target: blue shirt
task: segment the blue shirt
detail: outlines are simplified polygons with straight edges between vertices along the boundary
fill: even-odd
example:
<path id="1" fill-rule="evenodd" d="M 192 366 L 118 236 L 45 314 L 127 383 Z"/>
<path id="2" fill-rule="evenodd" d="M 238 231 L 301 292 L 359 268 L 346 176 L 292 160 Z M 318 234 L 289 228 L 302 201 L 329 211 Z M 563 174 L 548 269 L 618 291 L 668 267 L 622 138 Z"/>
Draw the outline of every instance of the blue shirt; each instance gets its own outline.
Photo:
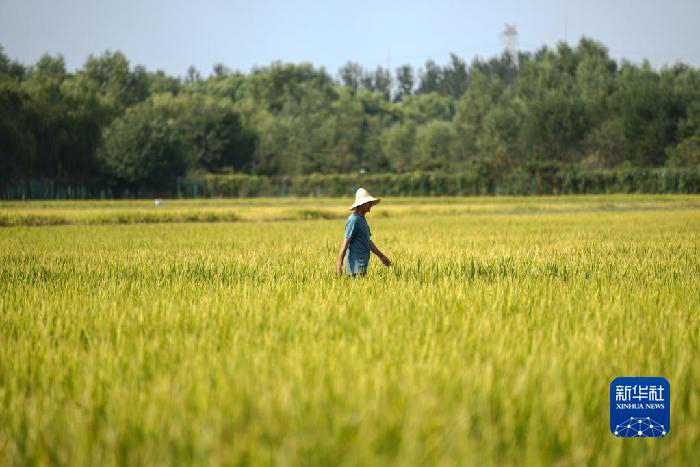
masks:
<path id="1" fill-rule="evenodd" d="M 371 234 L 369 226 L 365 218 L 353 213 L 348 217 L 345 229 L 345 237 L 350 239 L 346 263 L 347 274 L 353 274 L 362 273 L 366 272 L 370 258 L 370 238 Z"/>

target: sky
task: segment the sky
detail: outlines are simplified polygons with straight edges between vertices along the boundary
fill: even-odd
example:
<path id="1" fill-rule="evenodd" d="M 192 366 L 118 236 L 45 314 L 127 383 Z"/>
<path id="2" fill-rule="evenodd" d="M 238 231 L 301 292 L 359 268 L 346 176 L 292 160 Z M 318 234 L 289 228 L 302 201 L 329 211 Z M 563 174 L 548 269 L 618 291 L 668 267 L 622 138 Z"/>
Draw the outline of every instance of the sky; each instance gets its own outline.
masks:
<path id="1" fill-rule="evenodd" d="M 174 76 L 183 75 L 192 64 L 206 77 L 217 62 L 247 73 L 253 66 L 265 66 L 276 60 L 295 63 L 308 62 L 333 74 L 347 61 L 354 61 L 367 68 L 379 66 L 393 68 L 408 63 L 419 69 L 429 58 L 440 64 L 448 63 L 450 53 L 455 53 L 469 62 L 475 57 L 488 58 L 501 53 L 504 47 L 500 35 L 506 23 L 517 26 L 520 50 L 533 51 L 544 45 L 553 46 L 561 40 L 575 45 L 581 36 L 593 38 L 607 46 L 612 57 L 638 63 L 647 58 L 656 69 L 679 61 L 700 67 L 700 0 L 532 0 L 457 1 L 453 0 L 394 1 L 280 0 L 0 0 L 0 44 L 7 55 L 25 64 L 35 63 L 44 53 L 64 55 L 69 71 L 81 67 L 90 54 L 98 55 L 107 50 L 123 52 L 133 65 L 144 65 L 150 70 L 161 69 Z"/>

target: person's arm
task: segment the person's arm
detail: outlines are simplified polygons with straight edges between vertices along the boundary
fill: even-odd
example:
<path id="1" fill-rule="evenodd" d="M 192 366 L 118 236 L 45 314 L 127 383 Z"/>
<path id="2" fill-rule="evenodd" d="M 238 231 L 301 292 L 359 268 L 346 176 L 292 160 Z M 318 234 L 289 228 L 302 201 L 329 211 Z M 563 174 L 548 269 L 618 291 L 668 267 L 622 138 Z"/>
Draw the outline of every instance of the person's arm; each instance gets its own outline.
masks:
<path id="1" fill-rule="evenodd" d="M 385 266 L 389 266 L 392 264 L 390 259 L 383 254 L 370 239 L 370 250 L 376 255 L 377 255 L 382 262 Z"/>
<path id="2" fill-rule="evenodd" d="M 343 244 L 342 244 L 340 249 L 336 267 L 336 271 L 338 275 L 341 275 L 342 273 L 343 264 L 346 253 L 350 243 L 351 238 L 344 238 Z"/>

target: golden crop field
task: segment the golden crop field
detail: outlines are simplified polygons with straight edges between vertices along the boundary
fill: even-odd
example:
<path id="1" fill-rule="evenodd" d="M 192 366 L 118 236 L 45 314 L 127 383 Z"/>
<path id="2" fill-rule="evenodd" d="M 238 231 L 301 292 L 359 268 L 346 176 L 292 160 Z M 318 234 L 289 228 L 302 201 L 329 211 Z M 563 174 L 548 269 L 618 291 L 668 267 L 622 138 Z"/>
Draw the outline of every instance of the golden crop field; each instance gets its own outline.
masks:
<path id="1" fill-rule="evenodd" d="M 159 208 L 151 201 L 110 201 L 0 203 L 0 346 L 0 465 L 523 465 L 692 465 L 700 454 L 700 196 L 644 196 L 522 198 L 386 198 L 367 215 L 375 242 L 395 263 L 387 269 L 374 257 L 365 278 L 336 277 L 334 270 L 350 199 L 165 200 Z M 662 439 L 620 439 L 609 431 L 609 386 L 617 376 L 664 376 L 671 384 L 671 432 Z"/>

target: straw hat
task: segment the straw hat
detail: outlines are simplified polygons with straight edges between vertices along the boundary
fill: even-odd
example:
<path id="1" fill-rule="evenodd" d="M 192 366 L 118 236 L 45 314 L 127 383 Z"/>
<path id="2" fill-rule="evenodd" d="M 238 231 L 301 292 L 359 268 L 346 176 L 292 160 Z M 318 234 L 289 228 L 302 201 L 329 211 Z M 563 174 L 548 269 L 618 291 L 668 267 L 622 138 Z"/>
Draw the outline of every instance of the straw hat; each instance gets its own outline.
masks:
<path id="1" fill-rule="evenodd" d="M 371 203 L 374 205 L 380 202 L 380 199 L 372 197 L 367 190 L 361 187 L 357 190 L 356 195 L 356 200 L 350 208 L 352 210 L 361 205 L 367 203 Z"/>

